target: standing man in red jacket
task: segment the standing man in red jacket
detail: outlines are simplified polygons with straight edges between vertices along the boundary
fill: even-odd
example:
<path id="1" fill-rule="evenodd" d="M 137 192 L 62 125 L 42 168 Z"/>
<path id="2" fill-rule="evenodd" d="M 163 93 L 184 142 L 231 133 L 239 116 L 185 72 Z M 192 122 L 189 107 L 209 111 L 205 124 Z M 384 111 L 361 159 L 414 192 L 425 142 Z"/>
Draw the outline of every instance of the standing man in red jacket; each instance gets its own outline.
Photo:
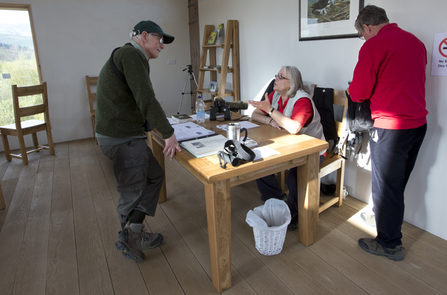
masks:
<path id="1" fill-rule="evenodd" d="M 359 59 L 354 71 L 353 81 L 348 88 L 353 101 L 361 102 L 369 99 L 374 126 L 370 140 L 372 168 L 372 194 L 377 231 L 376 239 L 363 238 L 358 241 L 360 247 L 371 254 L 385 256 L 394 261 L 398 261 L 403 259 L 402 235 L 401 230 L 404 214 L 404 194 L 405 188 L 415 163 L 427 129 L 425 93 L 427 55 L 425 45 L 414 35 L 399 28 L 397 24 L 389 22 L 385 10 L 376 6 L 368 5 L 361 10 L 356 20 L 355 25 L 360 37 L 366 40 L 359 53 Z"/>

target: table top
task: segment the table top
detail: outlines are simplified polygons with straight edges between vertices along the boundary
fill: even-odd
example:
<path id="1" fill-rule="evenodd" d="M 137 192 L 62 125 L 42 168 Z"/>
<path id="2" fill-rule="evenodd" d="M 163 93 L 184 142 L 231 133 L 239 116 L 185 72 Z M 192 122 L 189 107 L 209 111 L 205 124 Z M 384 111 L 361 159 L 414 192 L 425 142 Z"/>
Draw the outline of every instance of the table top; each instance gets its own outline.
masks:
<path id="1" fill-rule="evenodd" d="M 220 168 L 219 159 L 217 155 L 213 155 L 201 158 L 197 158 L 183 148 L 181 152 L 176 152 L 176 159 L 188 170 L 204 183 L 212 183 L 252 173 L 277 165 L 279 171 L 285 168 L 278 166 L 282 163 L 288 163 L 289 168 L 298 166 L 295 160 L 328 148 L 328 143 L 310 136 L 302 134 L 293 135 L 288 133 L 285 129 L 280 130 L 265 124 L 253 122 L 261 127 L 248 129 L 248 136 L 259 143 L 258 147 L 267 146 L 281 153 L 267 158 L 233 167 L 228 164 L 226 169 Z M 240 122 L 236 120 L 232 121 L 220 121 L 222 120 L 210 121 L 207 119 L 204 123 L 198 124 L 210 130 L 210 128 L 218 134 L 227 135 L 224 131 L 215 126 L 235 122 Z M 164 145 L 159 133 L 155 130 L 156 137 L 155 140 Z"/>

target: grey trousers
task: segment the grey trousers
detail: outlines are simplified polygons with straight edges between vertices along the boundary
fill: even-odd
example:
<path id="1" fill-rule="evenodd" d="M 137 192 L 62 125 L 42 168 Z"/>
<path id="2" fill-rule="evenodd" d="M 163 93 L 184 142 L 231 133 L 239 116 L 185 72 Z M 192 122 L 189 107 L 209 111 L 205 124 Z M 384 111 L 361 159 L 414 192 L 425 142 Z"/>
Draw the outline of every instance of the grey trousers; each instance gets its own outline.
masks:
<path id="1" fill-rule="evenodd" d="M 113 161 L 113 168 L 117 183 L 117 190 L 120 195 L 117 209 L 119 218 L 121 223 L 125 224 L 133 210 L 138 210 L 150 216 L 154 216 L 164 178 L 164 173 L 158 162 L 153 155 L 152 151 L 147 145 L 146 140 L 138 138 L 118 145 L 110 146 L 101 146 L 102 152 Z"/>

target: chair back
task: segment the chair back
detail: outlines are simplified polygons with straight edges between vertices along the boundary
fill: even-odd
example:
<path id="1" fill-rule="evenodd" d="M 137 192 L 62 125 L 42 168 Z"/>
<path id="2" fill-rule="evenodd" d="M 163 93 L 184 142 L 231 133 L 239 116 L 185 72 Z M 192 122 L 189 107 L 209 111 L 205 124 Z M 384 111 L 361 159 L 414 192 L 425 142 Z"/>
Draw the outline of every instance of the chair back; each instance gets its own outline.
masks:
<path id="1" fill-rule="evenodd" d="M 86 76 L 86 83 L 87 87 L 89 104 L 90 108 L 90 112 L 91 116 L 95 116 L 96 102 L 96 89 L 98 78 L 99 77 L 91 77 L 87 75 Z"/>
<path id="2" fill-rule="evenodd" d="M 339 107 L 335 107 L 335 114 L 334 118 L 335 122 L 335 128 L 338 138 L 342 140 L 344 133 L 346 129 L 346 114 L 347 110 L 348 100 L 345 90 L 334 90 L 333 99 L 333 105 Z M 310 93 L 312 98 L 318 85 L 312 83 Z"/>
<path id="3" fill-rule="evenodd" d="M 50 120 L 49 116 L 48 103 L 47 83 L 43 81 L 40 85 L 26 86 L 22 86 L 12 85 L 12 91 L 14 111 L 15 121 L 17 131 L 20 132 L 24 128 L 30 125 L 25 122 L 32 122 L 32 125 L 36 125 L 40 120 L 26 120 L 22 122 L 22 118 L 31 116 L 41 114 L 43 113 L 44 121 L 41 122 L 42 125 L 49 124 Z M 42 99 L 42 103 L 29 106 L 25 106 L 21 107 L 20 104 L 21 97 L 31 96 L 33 95 L 41 95 Z"/>

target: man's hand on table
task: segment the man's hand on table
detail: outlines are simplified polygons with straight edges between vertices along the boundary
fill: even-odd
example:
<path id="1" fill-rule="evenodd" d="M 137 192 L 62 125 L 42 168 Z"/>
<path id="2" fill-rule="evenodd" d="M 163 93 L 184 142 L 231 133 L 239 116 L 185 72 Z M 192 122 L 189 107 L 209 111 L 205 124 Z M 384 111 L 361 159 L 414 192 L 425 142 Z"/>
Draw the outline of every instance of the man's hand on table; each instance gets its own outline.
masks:
<path id="1" fill-rule="evenodd" d="M 177 140 L 175 136 L 175 134 L 172 135 L 172 136 L 166 139 L 165 140 L 165 146 L 163 150 L 163 152 L 166 157 L 170 157 L 171 162 L 175 156 L 175 152 L 177 151 L 180 152 L 182 151 Z"/>

